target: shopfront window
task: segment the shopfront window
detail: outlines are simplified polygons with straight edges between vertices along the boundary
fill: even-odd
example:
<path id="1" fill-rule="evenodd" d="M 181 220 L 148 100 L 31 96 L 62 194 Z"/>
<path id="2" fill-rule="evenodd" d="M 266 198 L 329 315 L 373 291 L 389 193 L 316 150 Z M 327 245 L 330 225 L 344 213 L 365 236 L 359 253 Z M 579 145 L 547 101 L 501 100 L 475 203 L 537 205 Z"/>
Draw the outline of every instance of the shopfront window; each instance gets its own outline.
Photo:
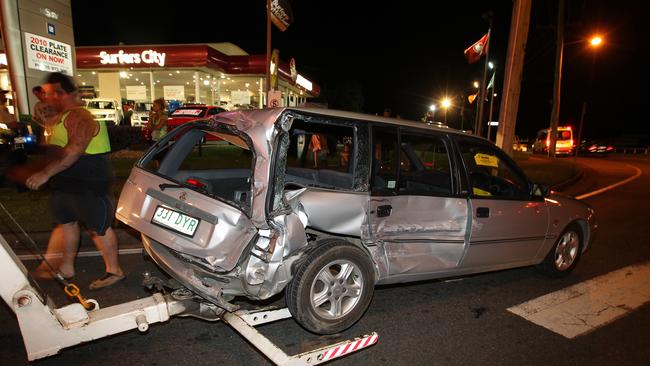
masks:
<path id="1" fill-rule="evenodd" d="M 90 99 L 100 97 L 110 97 L 135 104 L 149 102 L 158 98 L 164 98 L 168 103 L 180 105 L 190 103 L 197 103 L 218 106 L 228 109 L 243 109 L 258 108 L 260 100 L 260 78 L 253 76 L 229 76 L 220 72 L 186 69 L 167 69 L 163 70 L 100 70 L 86 70 L 78 72 L 77 77 L 80 86 L 81 98 Z"/>

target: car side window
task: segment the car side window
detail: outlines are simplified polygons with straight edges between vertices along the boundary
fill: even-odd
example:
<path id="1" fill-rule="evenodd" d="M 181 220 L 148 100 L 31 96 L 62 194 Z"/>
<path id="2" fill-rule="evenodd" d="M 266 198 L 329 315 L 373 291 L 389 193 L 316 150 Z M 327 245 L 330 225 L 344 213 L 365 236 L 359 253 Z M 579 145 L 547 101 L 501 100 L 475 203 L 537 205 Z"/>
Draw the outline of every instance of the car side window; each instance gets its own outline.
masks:
<path id="1" fill-rule="evenodd" d="M 286 181 L 306 186 L 312 186 L 326 188 L 335 188 L 352 189 L 354 185 L 354 152 L 356 148 L 354 144 L 354 130 L 352 126 L 334 123 L 307 122 L 296 118 L 291 125 L 289 147 L 287 154 L 287 160 Z"/>
<path id="2" fill-rule="evenodd" d="M 380 195 L 393 194 L 397 186 L 397 177 L 399 164 L 398 153 L 397 128 L 393 127 L 382 127 L 374 126 L 372 130 L 373 132 L 373 143 L 372 175 L 371 184 L 374 193 Z"/>
<path id="3" fill-rule="evenodd" d="M 400 135 L 400 163 L 399 186 L 398 194 L 405 195 L 436 195 L 449 196 L 452 192 L 450 163 L 448 151 L 442 137 L 430 135 L 407 132 Z"/>
<path id="4" fill-rule="evenodd" d="M 472 197 L 481 198 L 524 199 L 529 199 L 529 192 L 527 180 L 514 165 L 510 159 L 501 151 L 497 148 L 481 141 L 461 140 L 459 143 L 460 150 L 467 172 L 469 180 Z"/>

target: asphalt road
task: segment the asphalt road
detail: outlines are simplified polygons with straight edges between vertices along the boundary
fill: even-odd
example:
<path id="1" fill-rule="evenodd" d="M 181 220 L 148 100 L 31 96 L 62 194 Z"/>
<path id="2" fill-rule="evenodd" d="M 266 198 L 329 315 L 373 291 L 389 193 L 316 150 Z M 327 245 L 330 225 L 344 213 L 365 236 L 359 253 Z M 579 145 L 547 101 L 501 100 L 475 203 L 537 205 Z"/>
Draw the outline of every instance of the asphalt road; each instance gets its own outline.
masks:
<path id="1" fill-rule="evenodd" d="M 643 172 L 641 177 L 625 185 L 586 199 L 596 210 L 600 228 L 591 247 L 572 274 L 564 279 L 552 280 L 540 275 L 531 267 L 472 276 L 450 281 L 429 281 L 412 284 L 378 287 L 369 310 L 357 324 L 343 334 L 327 337 L 315 336 L 302 329 L 291 319 L 265 325 L 259 329 L 289 354 L 298 353 L 340 340 L 375 331 L 379 333 L 379 342 L 373 347 L 339 360 L 334 364 L 349 365 L 626 365 L 647 365 L 650 358 L 650 307 L 648 303 L 631 314 L 593 332 L 574 339 L 567 339 L 510 313 L 505 309 L 523 302 L 629 265 L 650 261 L 650 217 L 645 210 L 650 198 L 650 159 L 620 158 L 610 157 L 606 159 L 578 158 L 586 166 L 584 179 L 565 190 L 572 195 L 580 195 L 608 185 L 635 174 L 635 166 Z M 152 325 L 146 335 L 133 331 L 63 350 L 61 354 L 36 362 L 40 365 L 263 365 L 271 364 L 233 330 L 221 322 L 212 323 L 190 318 L 173 318 L 168 323 Z M 139 284 L 141 271 L 157 271 L 156 267 L 138 255 L 123 255 L 122 260 L 129 273 L 127 280 L 109 289 L 84 294 L 98 300 L 104 307 L 149 295 Z M 0 365 L 28 365 L 17 322 L 7 306 L 0 306 Z M 77 277 L 82 288 L 100 274 L 102 266 L 100 257 L 79 258 Z M 67 302 L 56 285 L 49 281 L 41 281 L 41 286 L 61 306 Z M 276 302 L 281 305 L 284 299 L 277 297 Z M 29 261 L 27 267 L 35 266 L 36 262 Z"/>

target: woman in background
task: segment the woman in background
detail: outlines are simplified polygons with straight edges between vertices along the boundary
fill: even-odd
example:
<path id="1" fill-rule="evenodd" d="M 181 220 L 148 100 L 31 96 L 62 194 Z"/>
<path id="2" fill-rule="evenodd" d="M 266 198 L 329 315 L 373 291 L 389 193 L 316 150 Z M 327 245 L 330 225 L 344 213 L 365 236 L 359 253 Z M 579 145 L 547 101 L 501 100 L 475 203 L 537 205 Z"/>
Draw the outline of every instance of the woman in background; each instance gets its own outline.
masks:
<path id="1" fill-rule="evenodd" d="M 153 101 L 152 108 L 149 114 L 148 124 L 151 132 L 151 137 L 154 142 L 159 141 L 167 132 L 167 122 L 168 118 L 165 103 L 165 101 L 162 97 Z"/>

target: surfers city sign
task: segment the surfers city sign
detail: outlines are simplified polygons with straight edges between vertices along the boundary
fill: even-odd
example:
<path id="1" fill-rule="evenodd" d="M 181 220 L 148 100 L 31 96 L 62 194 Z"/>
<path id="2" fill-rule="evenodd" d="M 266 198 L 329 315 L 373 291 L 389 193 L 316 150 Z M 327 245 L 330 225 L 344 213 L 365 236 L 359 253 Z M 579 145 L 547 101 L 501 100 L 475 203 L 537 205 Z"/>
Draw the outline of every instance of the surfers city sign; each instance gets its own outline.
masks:
<path id="1" fill-rule="evenodd" d="M 140 63 L 149 64 L 156 64 L 163 68 L 165 64 L 166 53 L 162 52 L 162 53 L 149 49 L 150 50 L 145 50 L 139 53 L 128 53 L 120 50 L 116 53 L 109 53 L 105 51 L 101 51 L 99 54 L 101 64 L 142 64 Z"/>

